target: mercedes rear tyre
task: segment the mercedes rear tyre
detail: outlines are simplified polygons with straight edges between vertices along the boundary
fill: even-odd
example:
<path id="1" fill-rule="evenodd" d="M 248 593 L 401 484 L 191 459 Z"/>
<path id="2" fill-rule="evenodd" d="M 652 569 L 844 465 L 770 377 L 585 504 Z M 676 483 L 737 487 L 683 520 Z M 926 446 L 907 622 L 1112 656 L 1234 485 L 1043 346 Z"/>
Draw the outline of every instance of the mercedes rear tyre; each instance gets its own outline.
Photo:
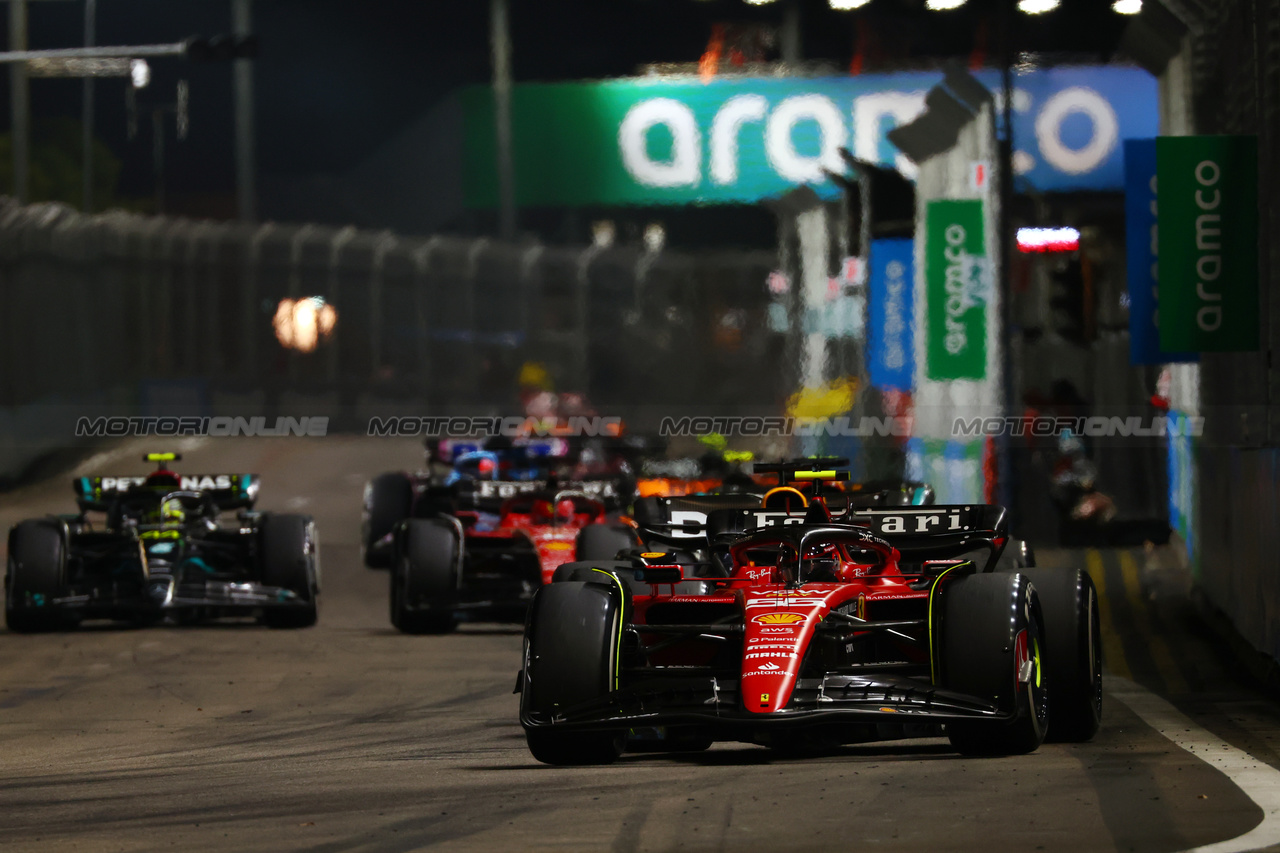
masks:
<path id="1" fill-rule="evenodd" d="M 635 548 L 637 544 L 630 534 L 628 530 L 605 524 L 593 524 L 585 527 L 579 532 L 576 540 L 575 561 L 614 561 L 620 551 Z"/>
<path id="2" fill-rule="evenodd" d="M 1044 624 L 1036 591 L 1025 575 L 1016 572 L 968 575 L 942 587 L 937 653 L 943 687 L 992 703 L 1003 720 L 961 719 L 947 723 L 947 732 L 952 745 L 964 755 L 1001 755 L 1030 753 L 1040 746 L 1048 726 L 1048 682 L 1042 663 L 1045 646 Z"/>
<path id="3" fill-rule="evenodd" d="M 1100 728 L 1102 705 L 1102 670 L 1100 624 L 1096 590 L 1090 576 L 1081 569 L 1024 569 L 1038 594 L 1044 621 L 1045 636 L 1044 663 L 1047 681 L 1052 685 L 1052 701 L 1050 705 L 1048 739 L 1057 742 L 1082 742 L 1090 740 Z"/>
<path id="4" fill-rule="evenodd" d="M 8 628 L 14 632 L 27 633 L 54 630 L 68 626 L 69 621 L 55 609 L 53 601 L 60 594 L 66 561 L 65 541 L 57 523 L 31 520 L 23 522 L 12 528 L 9 535 L 5 617 Z"/>
<path id="5" fill-rule="evenodd" d="M 317 622 L 319 586 L 318 544 L 312 519 L 307 516 L 288 514 L 268 514 L 263 517 L 260 528 L 262 584 L 293 593 L 294 601 L 264 608 L 262 620 L 265 625 L 274 628 L 301 628 L 313 626 Z"/>
<path id="6" fill-rule="evenodd" d="M 625 616 L 625 598 L 617 583 L 569 582 L 544 586 L 534 597 L 525 634 L 525 662 L 521 704 L 522 717 L 528 714 L 546 717 L 606 696 L 618 687 L 620 638 Z M 611 763 L 619 757 L 625 745 L 626 730 L 578 731 L 526 725 L 527 744 L 535 760 L 552 765 L 594 765 Z"/>
<path id="7" fill-rule="evenodd" d="M 451 632 L 458 625 L 449 597 L 457 589 L 461 547 L 454 526 L 444 519 L 409 519 L 398 534 L 392 566 L 390 612 L 392 624 L 406 634 L 438 634 Z"/>
<path id="8" fill-rule="evenodd" d="M 373 568 L 387 568 L 391 563 L 391 549 L 386 548 L 376 549 L 375 545 L 393 531 L 396 525 L 411 514 L 413 502 L 413 488 L 410 480 L 404 473 L 385 473 L 368 482 L 365 487 L 361 537 L 362 557 L 366 566 Z"/>

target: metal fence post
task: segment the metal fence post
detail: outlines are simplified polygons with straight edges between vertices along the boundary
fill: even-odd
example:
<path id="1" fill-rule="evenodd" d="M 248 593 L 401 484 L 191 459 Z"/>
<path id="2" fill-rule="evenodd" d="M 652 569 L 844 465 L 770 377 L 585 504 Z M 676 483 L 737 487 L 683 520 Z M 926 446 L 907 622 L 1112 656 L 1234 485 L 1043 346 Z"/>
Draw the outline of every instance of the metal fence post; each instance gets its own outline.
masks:
<path id="1" fill-rule="evenodd" d="M 590 309 L 589 272 L 591 263 L 604 251 L 604 247 L 593 245 L 584 249 L 579 256 L 575 279 L 575 327 L 572 334 L 576 345 L 574 355 L 574 390 L 586 394 L 589 388 L 590 378 L 587 373 L 589 339 L 588 335 L 589 307 Z"/>
<path id="2" fill-rule="evenodd" d="M 520 328 L 522 345 L 526 347 L 530 334 L 530 320 L 533 310 L 533 288 L 530 284 L 530 280 L 545 249 L 543 245 L 537 244 L 525 250 L 522 256 L 520 266 L 520 298 L 519 302 L 520 312 Z"/>
<path id="3" fill-rule="evenodd" d="M 311 235 L 319 230 L 315 225 L 308 223 L 300 226 L 294 234 L 290 242 L 290 266 L 287 295 L 289 299 L 296 301 L 302 296 L 301 270 L 303 248 L 306 241 Z M 287 357 L 288 369 L 288 376 L 291 383 L 296 382 L 298 371 L 298 360 L 296 350 L 290 349 Z"/>
<path id="4" fill-rule="evenodd" d="M 430 323 L 428 318 L 427 297 L 430 260 L 442 241 L 441 237 L 433 236 L 423 245 L 414 250 L 412 258 L 415 269 L 414 286 L 414 303 L 417 334 L 416 338 L 419 362 L 418 369 L 420 390 L 423 397 L 422 403 L 427 406 L 431 398 L 431 382 Z"/>
<path id="5" fill-rule="evenodd" d="M 375 245 L 371 268 L 369 304 L 371 363 L 372 373 L 376 376 L 382 365 L 382 294 L 383 276 L 386 254 L 399 243 L 391 231 L 384 231 L 380 235 Z"/>
<path id="6" fill-rule="evenodd" d="M 335 234 L 330 245 L 329 276 L 326 299 L 337 311 L 340 291 L 340 271 L 341 253 L 345 247 L 359 232 L 352 226 L 346 226 Z M 339 353 L 341 336 L 340 323 L 335 327 L 333 339 L 329 343 L 327 358 L 327 380 L 336 386 L 338 382 L 339 362 Z"/>
<path id="7" fill-rule="evenodd" d="M 174 357 L 173 310 L 172 306 L 174 281 L 173 258 L 174 242 L 177 231 L 182 227 L 182 222 L 165 221 L 160 248 L 160 288 L 157 296 L 158 314 L 160 318 L 160 337 L 157 350 L 158 361 L 157 370 L 161 375 L 171 375 L 171 364 Z"/>
<path id="8" fill-rule="evenodd" d="M 258 280 L 262 243 L 275 229 L 275 223 L 267 222 L 257 228 L 250 239 L 244 262 L 241 299 L 242 322 L 245 332 L 243 362 L 242 366 L 244 378 L 250 381 L 258 361 L 258 308 L 257 304 Z"/>
<path id="9" fill-rule="evenodd" d="M 225 368 L 226 360 L 223 353 L 223 342 L 219 333 L 220 327 L 220 257 L 221 239 L 224 226 L 209 223 L 208 252 L 206 279 L 208 286 L 205 348 L 208 353 L 208 369 L 211 380 L 218 378 Z"/>
<path id="10" fill-rule="evenodd" d="M 478 380 L 479 346 L 477 323 L 477 302 L 476 297 L 478 266 L 481 254 L 493 241 L 489 238 L 482 237 L 475 240 L 470 247 L 467 257 L 468 263 L 466 281 L 464 289 L 466 322 L 471 335 L 471 350 L 470 357 L 466 359 L 468 384 L 470 388 L 475 388 Z"/>

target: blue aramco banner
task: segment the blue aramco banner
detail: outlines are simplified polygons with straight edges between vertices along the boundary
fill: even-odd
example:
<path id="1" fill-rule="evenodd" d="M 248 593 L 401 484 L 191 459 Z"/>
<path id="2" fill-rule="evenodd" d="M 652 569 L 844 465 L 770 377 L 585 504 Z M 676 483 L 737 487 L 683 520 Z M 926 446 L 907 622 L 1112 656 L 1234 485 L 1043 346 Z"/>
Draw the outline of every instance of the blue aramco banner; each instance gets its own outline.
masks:
<path id="1" fill-rule="evenodd" d="M 1199 361 L 1196 353 L 1166 353 L 1161 351 L 1157 307 L 1158 299 L 1157 179 L 1156 139 L 1126 139 L 1124 146 L 1127 276 L 1128 291 L 1131 363 L 1137 365 Z"/>
<path id="2" fill-rule="evenodd" d="M 913 322 L 914 242 L 910 239 L 883 239 L 872 242 L 870 265 L 868 314 L 868 368 L 871 385 L 882 390 L 912 391 L 915 370 Z"/>
<path id="3" fill-rule="evenodd" d="M 781 196 L 800 185 L 832 187 L 825 171 L 846 172 L 838 150 L 845 146 L 861 159 L 897 168 L 911 177 L 916 167 L 887 140 L 887 132 L 916 118 L 924 109 L 926 92 L 944 79 L 941 71 L 833 77 L 745 78 L 650 77 L 600 81 L 519 84 L 512 91 L 512 119 L 517 203 L 524 205 L 654 205 L 704 203 L 749 203 Z M 1155 136 L 1158 129 L 1156 80 L 1147 71 L 1131 67 L 1085 66 L 1041 69 L 1016 75 L 1013 101 L 1014 169 L 1019 183 L 1041 191 L 1118 190 L 1123 186 L 1122 140 Z M 463 93 L 466 141 L 464 188 L 468 207 L 497 205 L 493 95 L 488 87 L 468 87 Z M 999 88 L 1000 73 L 986 70 L 975 75 L 987 88 Z"/>

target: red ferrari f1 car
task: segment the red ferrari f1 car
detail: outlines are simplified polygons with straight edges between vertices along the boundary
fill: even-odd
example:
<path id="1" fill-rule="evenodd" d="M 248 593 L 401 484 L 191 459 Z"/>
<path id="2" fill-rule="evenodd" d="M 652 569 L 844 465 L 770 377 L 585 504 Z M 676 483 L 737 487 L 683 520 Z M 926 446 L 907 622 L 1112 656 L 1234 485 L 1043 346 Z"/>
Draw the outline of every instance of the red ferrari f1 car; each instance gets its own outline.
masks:
<path id="1" fill-rule="evenodd" d="M 363 538 L 365 561 L 370 566 L 390 568 L 390 620 L 404 633 L 445 633 L 464 620 L 522 622 L 535 592 L 562 563 L 578 559 L 612 558 L 618 550 L 635 544 L 628 532 L 606 522 L 609 515 L 631 499 L 626 478 L 605 473 L 588 479 L 561 478 L 553 465 L 542 457 L 530 458 L 524 447 L 469 451 L 453 460 L 453 469 L 443 482 L 425 475 L 387 473 L 371 481 L 366 491 Z M 571 478 L 576 470 L 563 465 Z"/>
<path id="2" fill-rule="evenodd" d="M 1005 508 L 985 505 L 858 509 L 786 484 L 767 493 L 755 509 L 716 509 L 708 513 L 706 527 L 722 531 L 712 535 L 709 560 L 691 563 L 668 551 L 620 552 L 629 559 L 567 563 L 535 597 L 526 626 L 524 661 L 517 683 L 521 722 L 533 757 L 550 764 L 606 763 L 616 758 L 632 739 L 650 733 L 659 749 L 698 749 L 717 741 L 739 741 L 801 751 L 870 740 L 945 734 L 963 754 L 1033 752 L 1048 734 L 1059 741 L 1088 740 L 1098 729 L 1101 710 L 1101 663 L 1096 594 L 1087 573 L 1071 570 L 997 567 L 1009 539 Z"/>

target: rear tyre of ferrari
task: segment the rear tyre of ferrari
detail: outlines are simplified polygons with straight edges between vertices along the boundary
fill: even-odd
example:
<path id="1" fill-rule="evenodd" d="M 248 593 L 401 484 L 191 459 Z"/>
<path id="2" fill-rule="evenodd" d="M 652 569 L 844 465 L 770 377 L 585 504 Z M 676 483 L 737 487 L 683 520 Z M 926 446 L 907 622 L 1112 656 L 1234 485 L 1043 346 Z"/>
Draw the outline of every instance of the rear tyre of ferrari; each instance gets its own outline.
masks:
<path id="1" fill-rule="evenodd" d="M 390 566 L 392 557 L 388 548 L 376 552 L 372 546 L 391 532 L 397 523 L 411 515 L 413 500 L 413 489 L 409 478 L 402 473 L 384 473 L 368 483 L 365 488 L 361 536 L 361 550 L 365 565 L 371 568 L 386 568 Z"/>
<path id="2" fill-rule="evenodd" d="M 457 621 L 449 601 L 441 601 L 457 588 L 458 581 L 456 573 L 461 545 L 452 524 L 442 519 L 410 519 L 397 537 L 391 577 L 390 615 L 393 626 L 407 634 L 437 634 L 448 633 L 456 628 Z"/>
<path id="3" fill-rule="evenodd" d="M 1012 719 L 996 721 L 978 720 L 956 720 L 947 724 L 949 740 L 957 750 L 966 755 L 1003 755 L 1029 753 L 1038 748 L 1045 736 L 1048 721 L 1047 682 L 1041 664 L 1046 639 L 1036 591 L 1024 574 L 994 573 L 965 576 L 945 586 L 941 592 L 941 621 L 937 651 L 944 687 L 994 703 L 1003 714 L 1013 713 Z"/>
<path id="4" fill-rule="evenodd" d="M 534 598 L 525 632 L 525 664 L 521 703 L 522 714 L 549 715 L 607 695 L 617 687 L 619 644 L 625 609 L 623 594 L 616 584 L 565 582 L 542 587 Z M 599 765 L 613 762 L 623 752 L 626 731 L 563 731 L 551 726 L 530 726 L 525 729 L 530 753 L 540 762 L 555 765 Z"/>
<path id="5" fill-rule="evenodd" d="M 1043 616 L 1046 641 L 1044 655 L 1046 679 L 1052 686 L 1052 702 L 1050 706 L 1048 740 L 1055 742 L 1082 742 L 1090 740 L 1100 727 L 1102 705 L 1101 642 L 1096 590 L 1089 575 L 1078 569 L 1040 569 L 1024 570 L 1034 586 L 1039 598 Z"/>
<path id="6" fill-rule="evenodd" d="M 575 561 L 614 561 L 619 551 L 635 548 L 636 544 L 627 530 L 604 524 L 591 524 L 579 531 L 576 542 Z"/>
<path id="7" fill-rule="evenodd" d="M 293 593 L 301 603 L 285 607 L 268 607 L 264 609 L 262 620 L 267 627 L 292 629 L 309 627 L 316 624 L 318 613 L 318 544 L 315 538 L 314 525 L 311 517 L 289 514 L 268 514 L 261 520 L 260 541 L 262 565 L 262 582 L 266 585 L 285 589 Z"/>
<path id="8" fill-rule="evenodd" d="M 23 522 L 12 528 L 9 535 L 5 617 L 8 628 L 14 632 L 29 633 L 54 630 L 69 626 L 69 622 L 53 606 L 53 599 L 59 595 L 66 561 L 65 546 L 60 529 L 53 523 L 33 520 Z"/>

